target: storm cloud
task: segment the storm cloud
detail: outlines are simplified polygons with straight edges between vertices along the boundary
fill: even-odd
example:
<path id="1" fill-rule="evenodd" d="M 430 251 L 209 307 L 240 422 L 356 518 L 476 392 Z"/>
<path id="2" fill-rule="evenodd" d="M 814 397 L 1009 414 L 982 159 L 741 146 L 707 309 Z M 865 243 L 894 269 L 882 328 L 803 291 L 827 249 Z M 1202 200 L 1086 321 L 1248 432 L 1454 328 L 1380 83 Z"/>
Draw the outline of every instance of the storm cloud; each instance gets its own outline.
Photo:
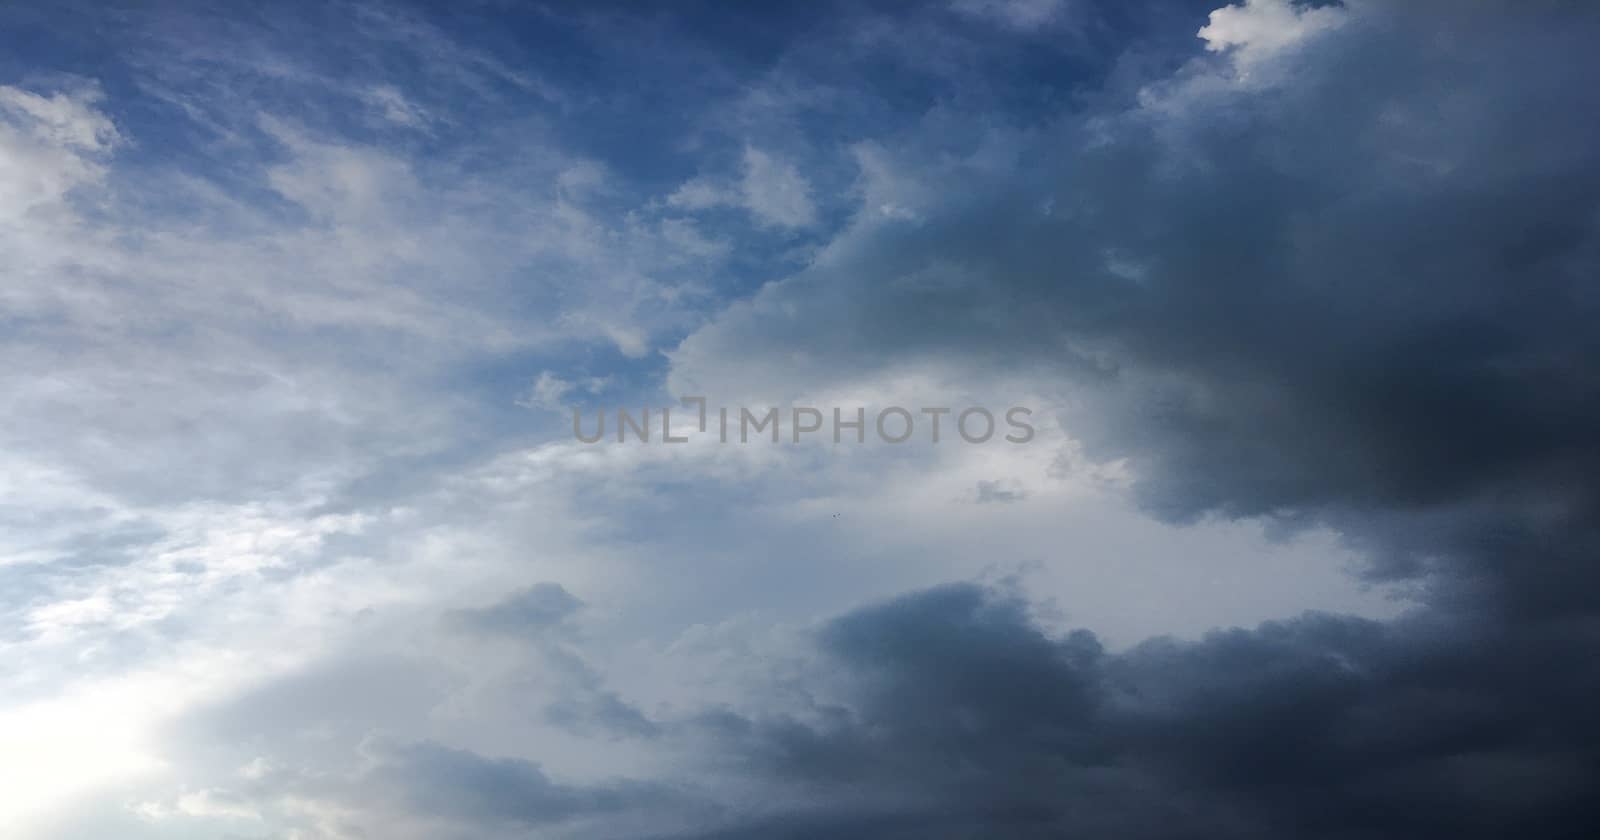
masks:
<path id="1" fill-rule="evenodd" d="M 1586 837 L 1600 817 L 1590 793 L 1597 768 L 1591 745 L 1600 723 L 1590 700 L 1600 681 L 1592 656 L 1593 624 L 1564 632 L 1491 630 L 1426 614 L 1389 624 L 1320 613 L 1210 634 L 1198 641 L 1153 638 L 1121 653 L 1108 653 L 1087 630 L 1058 635 L 1041 628 L 1014 594 L 972 585 L 953 585 L 908 595 L 834 619 L 818 636 L 844 699 L 792 716 L 756 719 L 713 717 L 703 723 L 717 743 L 761 774 L 809 792 L 812 806 L 697 836 L 734 837 L 1053 837 L 1092 834 L 1147 838 L 1228 837 L 1500 837 L 1517 830 L 1553 837 Z"/>
<path id="2" fill-rule="evenodd" d="M 1600 124 L 1592 43 L 1600 18 L 1587 6 L 1357 2 L 1317 9 L 1261 1 L 1217 13 L 1202 34 L 1212 51 L 1113 111 L 1067 116 L 1042 131 L 1001 133 L 994 142 L 1014 164 L 995 172 L 992 155 L 950 159 L 913 144 L 901 153 L 908 175 L 962 184 L 958 200 L 861 222 L 816 266 L 740 304 L 678 348 L 675 374 L 685 382 L 752 382 L 762 362 L 796 368 L 789 346 L 809 347 L 791 388 L 935 364 L 1057 382 L 1067 396 L 1064 422 L 1097 459 L 1127 458 L 1144 508 L 1165 519 L 1257 518 L 1287 529 L 1330 524 L 1366 554 L 1372 579 L 1413 581 L 1424 606 L 1393 623 L 1317 614 L 1212 634 L 1197 643 L 1157 639 L 1108 655 L 1084 632 L 1054 638 L 1028 621 L 1021 604 L 968 586 L 933 590 L 840 618 L 821 637 L 840 670 L 863 686 L 826 724 L 741 721 L 724 729 L 772 773 L 816 786 L 829 808 L 719 836 L 1069 836 L 1189 837 L 1588 836 L 1600 817 L 1587 794 L 1597 776 L 1594 643 L 1600 640 L 1600 439 Z"/>
<path id="3" fill-rule="evenodd" d="M 1364 2 L 1328 8 L 1325 25 L 1257 47 L 1212 41 L 1222 54 L 1194 60 L 1173 78 L 1147 84 L 1124 110 L 1066 117 L 1043 133 L 1001 133 L 994 142 L 1015 162 L 996 176 L 988 156 L 937 162 L 908 150 L 907 176 L 961 182 L 961 196 L 911 220 L 866 219 L 816 267 L 767 289 L 684 342 L 675 355 L 679 379 L 750 384 L 770 352 L 773 366 L 798 367 L 785 347 L 807 346 L 792 387 L 931 362 L 1036 375 L 1072 395 L 1066 424 L 1096 458 L 1129 458 L 1147 510 L 1178 521 L 1204 515 L 1333 521 L 1385 557 L 1383 573 L 1416 573 L 1440 555 L 1484 554 L 1486 529 L 1510 544 L 1476 558 L 1494 574 L 1582 575 L 1596 508 L 1596 387 L 1600 182 L 1593 59 L 1584 45 L 1600 27 L 1600 18 L 1585 8 Z M 1271 2 L 1239 9 L 1277 26 Z M 1564 532 L 1538 550 L 1525 531 Z"/>

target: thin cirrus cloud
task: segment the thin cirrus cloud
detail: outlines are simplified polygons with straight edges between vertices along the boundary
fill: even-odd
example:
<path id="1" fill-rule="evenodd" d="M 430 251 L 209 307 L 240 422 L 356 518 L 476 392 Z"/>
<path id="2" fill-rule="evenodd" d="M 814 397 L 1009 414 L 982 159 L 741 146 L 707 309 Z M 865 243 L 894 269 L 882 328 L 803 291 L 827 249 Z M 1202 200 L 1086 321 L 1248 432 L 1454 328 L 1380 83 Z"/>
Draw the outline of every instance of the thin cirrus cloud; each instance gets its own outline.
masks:
<path id="1" fill-rule="evenodd" d="M 1254 0 L 1238 4 L 967 3 L 791 9 L 453 8 L 363 3 L 225 13 L 202 5 L 137 4 L 84 27 L 63 10 L 0 11 L 0 296 L 6 401 L 0 412 L 0 834 L 36 840 L 76 837 L 1174 837 L 1587 836 L 1593 832 L 1595 513 L 1596 210 L 1600 203 L 1591 49 L 1600 21 L 1578 6 Z M 1029 446 L 779 444 L 584 444 L 571 439 L 571 409 L 664 407 L 697 394 L 724 405 L 1030 405 L 1041 433 Z"/>

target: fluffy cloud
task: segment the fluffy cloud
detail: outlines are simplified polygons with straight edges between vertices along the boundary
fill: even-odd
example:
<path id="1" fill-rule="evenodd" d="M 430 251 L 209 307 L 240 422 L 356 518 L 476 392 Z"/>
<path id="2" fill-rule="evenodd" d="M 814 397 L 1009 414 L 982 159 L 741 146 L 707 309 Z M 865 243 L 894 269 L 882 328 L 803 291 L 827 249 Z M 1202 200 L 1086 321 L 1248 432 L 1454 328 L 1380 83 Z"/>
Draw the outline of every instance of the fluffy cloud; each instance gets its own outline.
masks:
<path id="1" fill-rule="evenodd" d="M 1198 36 L 1206 41 L 1206 49 L 1217 52 L 1235 50 L 1235 62 L 1248 66 L 1291 47 L 1320 31 L 1337 27 L 1344 19 L 1347 12 L 1340 6 L 1313 7 L 1296 5 L 1286 0 L 1247 0 L 1243 4 L 1227 6 L 1211 12 L 1209 24 L 1199 30 Z"/>
<path id="2" fill-rule="evenodd" d="M 1584 746 L 1600 722 L 1585 701 L 1597 675 L 1579 637 L 1554 642 L 1537 634 L 1483 635 L 1480 628 L 1427 618 L 1389 624 L 1317 614 L 1209 635 L 1196 643 L 1155 638 L 1122 653 L 1109 653 L 1085 630 L 1058 636 L 1041 629 L 1014 594 L 961 584 L 916 593 L 834 619 L 817 634 L 829 670 L 812 685 L 815 707 L 757 718 L 709 716 L 700 725 L 712 742 L 776 785 L 809 794 L 802 807 L 769 810 L 695 837 L 966 837 L 970 836 L 1053 837 L 1092 833 L 1138 838 L 1225 837 L 1499 837 L 1514 829 L 1576 837 L 1599 816 L 1586 790 L 1591 765 Z M 1558 660 L 1568 666 L 1553 675 L 1538 663 Z"/>

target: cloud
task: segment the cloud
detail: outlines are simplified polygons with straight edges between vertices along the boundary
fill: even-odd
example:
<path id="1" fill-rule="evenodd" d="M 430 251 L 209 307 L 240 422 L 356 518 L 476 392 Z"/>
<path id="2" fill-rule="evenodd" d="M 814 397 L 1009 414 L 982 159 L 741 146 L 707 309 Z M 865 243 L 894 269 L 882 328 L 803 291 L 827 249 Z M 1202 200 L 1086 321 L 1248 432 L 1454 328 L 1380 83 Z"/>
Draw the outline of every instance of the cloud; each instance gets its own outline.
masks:
<path id="1" fill-rule="evenodd" d="M 1588 836 L 1600 819 L 1582 786 L 1593 773 L 1596 513 L 1596 176 L 1595 15 L 1583 8 L 1363 0 L 1341 6 L 1252 2 L 1211 15 L 1166 4 L 1087 12 L 1066 34 L 1053 4 L 968 4 L 907 16 L 853 10 L 798 28 L 782 16 L 730 37 L 724 16 L 574 15 L 547 9 L 424 18 L 373 6 L 219 21 L 185 9 L 108 20 L 104 85 L 0 87 L 0 238 L 7 253 L 0 419 L 6 684 L 0 716 L 8 836 L 598 837 L 1185 837 Z M 679 394 L 872 404 L 937 394 L 1004 406 L 1024 395 L 1049 437 L 1034 448 L 586 447 L 538 411 L 605 382 L 608 400 L 657 406 Z M 1257 624 L 1309 604 L 1373 617 L 1313 613 Z"/>
<path id="2" fill-rule="evenodd" d="M 704 178 L 695 178 L 681 184 L 666 200 L 668 205 L 691 210 L 699 210 L 734 203 L 736 197 L 730 190 L 716 185 Z"/>
<path id="3" fill-rule="evenodd" d="M 605 389 L 610 381 L 604 377 L 589 377 L 585 380 L 577 381 L 568 381 L 550 370 L 541 372 L 535 380 L 527 395 L 515 401 L 518 405 L 565 414 L 568 409 L 568 396 L 576 391 L 582 391 L 592 397 Z"/>
<path id="4" fill-rule="evenodd" d="M 1059 388 L 1063 424 L 1092 462 L 1125 464 L 1144 509 L 1171 522 L 1251 518 L 1288 530 L 1321 523 L 1366 554 L 1368 580 L 1411 580 L 1424 608 L 1392 623 L 1314 615 L 1210 635 L 1198 644 L 1155 639 L 1120 654 L 1098 652 L 1082 637 L 1052 638 L 1024 620 L 1022 608 L 970 590 L 939 590 L 845 618 L 822 637 L 847 689 L 802 715 L 720 721 L 718 737 L 775 779 L 801 779 L 817 791 L 810 805 L 715 836 L 973 836 L 1497 836 L 1515 830 L 1580 837 L 1600 819 L 1581 793 L 1595 717 L 1577 701 L 1597 677 L 1590 655 L 1600 517 L 1593 368 L 1600 187 L 1593 88 L 1583 83 L 1600 19 L 1587 10 L 1360 2 L 1337 9 L 1254 3 L 1215 14 L 1202 34 L 1220 55 L 1199 57 L 1116 106 L 1063 116 L 1045 130 L 992 126 L 984 154 L 929 148 L 924 137 L 889 151 L 896 169 L 963 186 L 906 218 L 869 204 L 810 267 L 729 309 L 673 352 L 675 389 L 719 387 L 781 399 L 933 368 L 974 381 L 1005 375 Z M 827 785 L 835 776 L 877 796 L 847 796 Z"/>
<path id="5" fill-rule="evenodd" d="M 369 105 L 388 121 L 408 128 L 425 129 L 434 119 L 426 110 L 408 100 L 400 90 L 391 85 L 376 85 L 363 94 Z"/>
<path id="6" fill-rule="evenodd" d="M 481 632 L 534 635 L 557 626 L 581 609 L 582 603 L 558 584 L 546 582 L 538 584 L 493 605 L 481 608 L 456 610 L 452 615 L 454 622 L 465 628 Z"/>
<path id="7" fill-rule="evenodd" d="M 576 643 L 580 638 L 572 620 L 585 605 L 556 583 L 542 582 L 486 607 L 457 609 L 446 613 L 447 623 L 454 628 L 488 636 L 521 641 L 531 644 L 537 661 L 524 664 L 542 678 L 553 678 L 559 696 L 544 706 L 543 713 L 546 722 L 582 737 L 634 738 L 655 736 L 659 730 L 657 724 L 607 686 L 604 676 L 587 661 Z"/>
<path id="8" fill-rule="evenodd" d="M 784 229 L 806 228 L 816 224 L 818 210 L 813 200 L 811 186 L 795 165 L 754 147 L 746 146 L 742 160 L 742 175 L 737 182 L 728 183 L 701 176 L 682 183 L 666 199 L 667 206 L 693 210 L 701 210 L 723 206 L 737 206 L 749 212 L 760 226 Z"/>
<path id="9" fill-rule="evenodd" d="M 1341 24 L 1347 13 L 1341 6 L 1298 6 L 1288 0 L 1247 0 L 1243 4 L 1225 6 L 1210 13 L 1210 22 L 1196 34 L 1206 42 L 1206 49 L 1214 52 L 1235 51 L 1235 60 L 1241 65 L 1249 65 L 1289 48 L 1320 31 L 1331 29 Z"/>
<path id="10" fill-rule="evenodd" d="M 71 219 L 72 208 L 69 199 L 73 191 L 96 184 L 104 178 L 106 157 L 123 141 L 114 124 L 97 107 L 102 93 L 92 86 L 43 94 L 8 85 L 0 85 L 0 194 L 0 240 L 14 256 L 13 272 L 38 272 L 49 257 L 52 240 Z M 26 285 L 0 293 L 11 305 L 26 304 L 28 296 Z"/>
<path id="11" fill-rule="evenodd" d="M 375 736 L 359 745 L 361 768 L 345 773 L 301 772 L 257 760 L 241 769 L 223 786 L 185 792 L 169 802 L 154 800 L 141 803 L 134 811 L 141 821 L 169 832 L 182 832 L 192 825 L 226 826 L 243 831 L 258 830 L 264 824 L 293 826 L 294 836 L 332 840 L 362 836 L 375 829 L 392 838 L 469 837 L 513 838 L 533 829 L 579 834 L 596 824 L 627 827 L 632 814 L 669 814 L 687 805 L 681 792 L 664 785 L 620 779 L 575 784 L 552 778 L 538 763 L 516 758 L 489 756 L 428 741 Z"/>
<path id="12" fill-rule="evenodd" d="M 1522 19 L 1508 32 L 1484 16 L 1433 14 L 1409 7 L 1365 6 L 1364 16 L 1300 51 L 1293 88 L 1215 86 L 1233 70 L 1192 67 L 1172 82 L 1148 86 L 1139 105 L 1119 112 L 1066 119 L 1043 139 L 1001 132 L 1019 164 L 997 172 L 980 159 L 944 161 L 907 150 L 916 165 L 968 186 L 924 223 L 884 222 L 868 209 L 813 267 L 733 307 L 674 351 L 674 377 L 685 383 L 773 383 L 792 392 L 934 363 L 984 376 L 1042 366 L 1081 396 L 1065 423 L 1097 459 L 1127 457 L 1148 508 L 1176 520 L 1212 512 L 1230 516 L 1327 516 L 1356 531 L 1343 513 L 1425 511 L 1500 494 L 1541 497 L 1549 515 L 1576 525 L 1591 513 L 1591 402 L 1578 371 L 1597 350 L 1579 323 L 1593 307 L 1583 268 L 1595 259 L 1593 129 L 1572 116 L 1587 109 L 1577 32 L 1595 24 L 1591 18 Z M 1523 73 L 1459 89 L 1464 44 L 1476 69 L 1501 61 L 1523 64 Z"/>
<path id="13" fill-rule="evenodd" d="M 989 503 L 1002 503 L 1018 501 L 1026 497 L 1026 490 L 1015 481 L 1003 480 L 981 480 L 976 483 L 975 494 L 975 501 L 980 504 Z"/>
<path id="14" fill-rule="evenodd" d="M 552 781 L 537 765 L 524 760 L 490 758 L 428 742 L 412 743 L 377 742 L 366 747 L 377 765 L 361 777 L 361 785 L 374 796 L 399 799 L 399 805 L 431 820 L 457 820 L 472 824 L 511 823 L 526 826 L 546 824 L 588 815 L 611 813 L 657 804 L 672 799 L 668 789 L 655 785 L 623 782 L 589 787 L 565 785 Z"/>
<path id="15" fill-rule="evenodd" d="M 807 227 L 816 221 L 816 209 L 811 198 L 811 188 L 795 166 L 775 159 L 766 153 L 754 148 L 746 148 L 744 155 L 744 175 L 740 186 L 744 206 L 763 223 L 772 226 L 790 228 Z"/>
<path id="16" fill-rule="evenodd" d="M 1020 30 L 1033 30 L 1049 24 L 1056 20 L 1067 5 L 1066 0 L 956 0 L 951 6 L 959 12 L 981 18 L 992 18 L 1006 26 Z"/>
<path id="17" fill-rule="evenodd" d="M 23 122 L 28 133 L 50 145 L 93 152 L 106 150 L 118 142 L 118 133 L 113 123 L 93 107 L 101 98 L 100 92 L 92 87 L 70 92 L 58 91 L 46 96 L 7 85 L 0 87 L 0 104 L 14 120 Z"/>
<path id="18" fill-rule="evenodd" d="M 1481 636 L 1477 628 L 1423 619 L 1393 624 L 1318 614 L 1215 633 L 1196 643 L 1154 638 L 1121 654 L 1108 653 L 1086 630 L 1057 635 L 1042 629 L 1016 595 L 971 585 L 950 585 L 908 595 L 838 617 L 816 634 L 827 668 L 810 685 L 816 706 L 758 718 L 710 716 L 700 726 L 712 744 L 775 787 L 804 791 L 803 803 L 790 809 L 752 807 L 744 822 L 681 837 L 873 836 L 878 837 L 1057 837 L 1088 833 L 1132 837 L 1351 837 L 1378 836 L 1499 837 L 1516 825 L 1552 836 L 1577 836 L 1600 816 L 1586 793 L 1585 741 L 1597 723 L 1582 699 L 1596 674 L 1575 637 L 1557 642 L 1531 634 Z M 1523 656 L 1558 656 L 1572 668 L 1552 675 Z M 1523 680 L 1533 673 L 1540 688 L 1531 694 Z"/>

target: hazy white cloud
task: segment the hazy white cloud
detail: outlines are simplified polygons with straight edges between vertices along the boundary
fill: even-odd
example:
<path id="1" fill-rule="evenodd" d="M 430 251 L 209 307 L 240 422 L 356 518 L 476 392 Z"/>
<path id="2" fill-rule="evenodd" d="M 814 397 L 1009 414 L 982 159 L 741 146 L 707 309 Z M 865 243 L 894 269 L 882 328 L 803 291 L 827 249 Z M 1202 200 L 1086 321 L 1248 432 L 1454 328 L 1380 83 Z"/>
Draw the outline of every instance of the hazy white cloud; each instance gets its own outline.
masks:
<path id="1" fill-rule="evenodd" d="M 754 147 L 746 147 L 743 154 L 741 177 L 735 181 L 722 181 L 702 176 L 684 182 L 666 198 L 667 206 L 691 210 L 700 210 L 724 206 L 740 207 L 750 213 L 761 226 L 788 229 L 805 228 L 816 224 L 818 211 L 813 199 L 811 186 L 795 165 Z"/>
<path id="2" fill-rule="evenodd" d="M 382 116 L 387 120 L 398 125 L 415 129 L 425 129 L 435 118 L 425 109 L 406 98 L 400 90 L 392 85 L 376 85 L 366 90 L 363 95 L 369 104 Z"/>
<path id="3" fill-rule="evenodd" d="M 744 172 L 740 187 L 744 206 L 765 224 L 778 227 L 795 228 L 809 226 L 816 221 L 816 209 L 811 196 L 811 187 L 793 164 L 779 160 L 756 148 L 747 147 L 744 153 Z"/>
<path id="4" fill-rule="evenodd" d="M 1069 8 L 1068 0 L 954 0 L 952 7 L 958 11 L 972 16 L 993 19 L 1006 26 L 1021 30 L 1032 30 L 1054 22 Z"/>

